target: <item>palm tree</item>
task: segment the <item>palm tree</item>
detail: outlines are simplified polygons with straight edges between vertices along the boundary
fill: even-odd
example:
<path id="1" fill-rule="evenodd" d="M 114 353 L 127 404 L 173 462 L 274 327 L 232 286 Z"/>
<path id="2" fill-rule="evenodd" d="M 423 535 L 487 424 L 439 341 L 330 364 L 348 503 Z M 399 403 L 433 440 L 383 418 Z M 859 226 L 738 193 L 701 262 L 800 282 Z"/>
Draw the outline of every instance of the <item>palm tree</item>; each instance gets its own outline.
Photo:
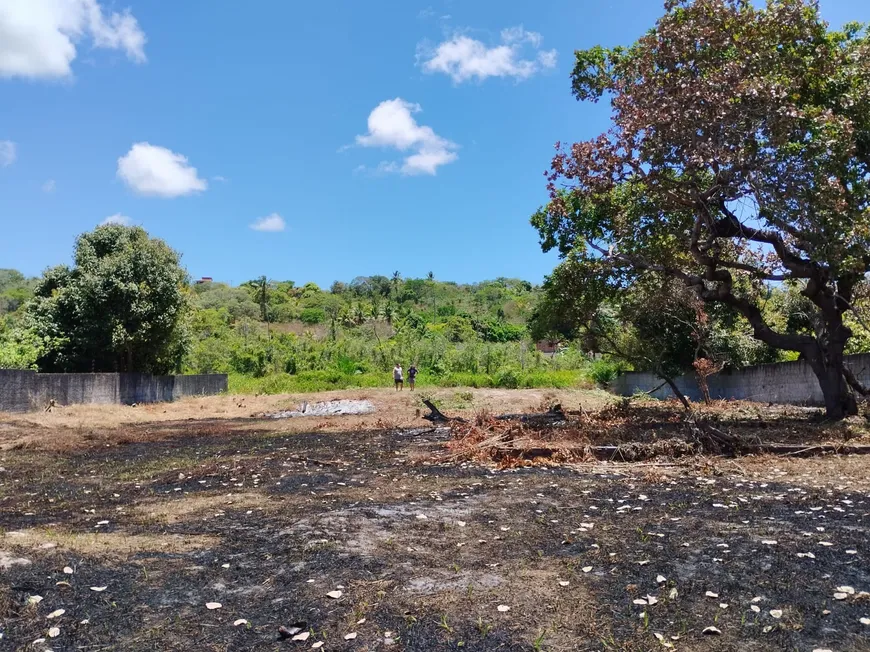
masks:
<path id="1" fill-rule="evenodd" d="M 357 303 L 354 309 L 353 317 L 356 324 L 363 324 L 365 321 L 365 311 L 361 303 Z"/>
<path id="2" fill-rule="evenodd" d="M 391 279 L 393 290 L 394 298 L 398 299 L 397 298 L 398 285 L 401 279 L 400 271 L 394 271 Z"/>

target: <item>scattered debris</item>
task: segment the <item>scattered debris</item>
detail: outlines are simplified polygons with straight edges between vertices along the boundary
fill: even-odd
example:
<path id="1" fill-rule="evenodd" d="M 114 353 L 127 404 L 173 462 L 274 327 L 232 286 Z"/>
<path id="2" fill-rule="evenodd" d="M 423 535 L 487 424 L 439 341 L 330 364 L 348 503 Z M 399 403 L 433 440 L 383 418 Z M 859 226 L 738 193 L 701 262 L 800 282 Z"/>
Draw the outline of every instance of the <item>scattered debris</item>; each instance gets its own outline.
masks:
<path id="1" fill-rule="evenodd" d="M 343 399 L 324 402 L 319 402 L 311 404 L 305 402 L 296 410 L 282 411 L 261 415 L 268 418 L 278 419 L 313 416 L 320 417 L 346 415 L 363 415 L 375 412 L 375 405 L 370 400 L 353 400 Z"/>
<path id="2" fill-rule="evenodd" d="M 308 622 L 301 621 L 290 625 L 290 627 L 280 626 L 278 630 L 279 636 L 283 639 L 293 638 L 308 629 Z"/>

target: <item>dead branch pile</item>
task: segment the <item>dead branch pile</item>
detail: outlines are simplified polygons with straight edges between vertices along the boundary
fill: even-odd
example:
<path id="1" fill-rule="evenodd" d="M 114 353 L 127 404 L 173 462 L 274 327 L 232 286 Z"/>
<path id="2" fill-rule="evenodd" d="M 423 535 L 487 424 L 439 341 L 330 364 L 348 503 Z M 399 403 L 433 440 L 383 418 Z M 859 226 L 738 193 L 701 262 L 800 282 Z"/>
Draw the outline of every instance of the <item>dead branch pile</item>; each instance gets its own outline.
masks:
<path id="1" fill-rule="evenodd" d="M 469 461 L 498 464 L 502 468 L 532 464 L 555 464 L 596 460 L 640 461 L 663 457 L 673 459 L 690 455 L 705 454 L 732 456 L 764 453 L 791 456 L 809 456 L 825 454 L 870 454 L 870 446 L 849 446 L 841 444 L 789 444 L 763 443 L 756 437 L 746 437 L 731 433 L 703 415 L 695 412 L 678 413 L 649 410 L 618 404 L 597 412 L 564 412 L 560 406 L 539 414 L 498 416 L 480 415 L 473 421 L 454 419 L 439 413 L 435 420 L 446 421 L 451 434 L 446 446 L 448 459 L 455 461 Z"/>

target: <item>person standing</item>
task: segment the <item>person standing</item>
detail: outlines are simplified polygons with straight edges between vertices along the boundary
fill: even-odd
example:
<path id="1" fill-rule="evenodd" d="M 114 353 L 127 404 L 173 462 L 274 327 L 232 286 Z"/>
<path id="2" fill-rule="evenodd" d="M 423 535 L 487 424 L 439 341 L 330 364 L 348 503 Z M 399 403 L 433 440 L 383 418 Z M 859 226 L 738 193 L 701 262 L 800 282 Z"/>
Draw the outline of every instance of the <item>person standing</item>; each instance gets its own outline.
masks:
<path id="1" fill-rule="evenodd" d="M 400 364 L 396 362 L 393 372 L 394 379 L 396 391 L 399 391 L 403 389 L 403 370 Z"/>
<path id="2" fill-rule="evenodd" d="M 414 391 L 415 387 L 415 381 L 418 371 L 414 363 L 409 366 L 408 371 L 409 387 L 410 391 Z"/>

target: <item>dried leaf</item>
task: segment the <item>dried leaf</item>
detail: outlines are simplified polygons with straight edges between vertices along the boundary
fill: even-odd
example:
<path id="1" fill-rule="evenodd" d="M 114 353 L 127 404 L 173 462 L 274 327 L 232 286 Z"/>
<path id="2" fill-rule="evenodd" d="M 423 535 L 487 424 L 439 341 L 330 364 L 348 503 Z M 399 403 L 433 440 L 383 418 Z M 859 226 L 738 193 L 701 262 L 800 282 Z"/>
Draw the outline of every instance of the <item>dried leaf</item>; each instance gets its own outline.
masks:
<path id="1" fill-rule="evenodd" d="M 782 617 L 783 613 L 783 611 L 779 609 L 773 609 L 769 611 L 770 616 L 776 619 L 778 619 Z"/>
<path id="2" fill-rule="evenodd" d="M 721 630 L 713 626 L 710 626 L 705 628 L 702 632 L 703 635 L 715 635 L 713 636 L 721 635 Z"/>
<path id="3" fill-rule="evenodd" d="M 45 617 L 48 619 L 53 619 L 61 616 L 66 613 L 66 609 L 59 609 L 52 612 Z"/>
<path id="4" fill-rule="evenodd" d="M 206 608 L 210 610 L 214 610 L 222 608 L 222 604 L 217 602 L 209 602 L 207 603 L 206 604 Z"/>
<path id="5" fill-rule="evenodd" d="M 243 625 L 248 625 L 248 621 L 245 619 L 241 618 L 234 621 L 233 626 L 236 627 Z"/>
<path id="6" fill-rule="evenodd" d="M 306 631 L 293 636 L 291 640 L 296 641 L 306 641 L 310 636 L 310 632 Z"/>
<path id="7" fill-rule="evenodd" d="M 498 605 L 497 608 L 498 611 L 504 613 L 510 611 L 510 607 L 506 605 Z"/>
<path id="8" fill-rule="evenodd" d="M 57 627 L 51 627 L 48 632 L 48 636 L 51 638 L 55 638 L 59 636 L 60 634 L 60 629 Z"/>
<path id="9" fill-rule="evenodd" d="M 94 586 L 89 588 L 91 589 L 89 590 L 96 592 L 102 592 L 106 590 L 108 586 Z"/>
<path id="10" fill-rule="evenodd" d="M 327 597 L 334 599 L 338 599 L 342 597 L 342 592 L 338 590 L 334 590 L 327 593 Z"/>
<path id="11" fill-rule="evenodd" d="M 352 640 L 357 638 L 357 633 L 353 632 L 345 635 L 344 638 L 346 640 Z"/>

